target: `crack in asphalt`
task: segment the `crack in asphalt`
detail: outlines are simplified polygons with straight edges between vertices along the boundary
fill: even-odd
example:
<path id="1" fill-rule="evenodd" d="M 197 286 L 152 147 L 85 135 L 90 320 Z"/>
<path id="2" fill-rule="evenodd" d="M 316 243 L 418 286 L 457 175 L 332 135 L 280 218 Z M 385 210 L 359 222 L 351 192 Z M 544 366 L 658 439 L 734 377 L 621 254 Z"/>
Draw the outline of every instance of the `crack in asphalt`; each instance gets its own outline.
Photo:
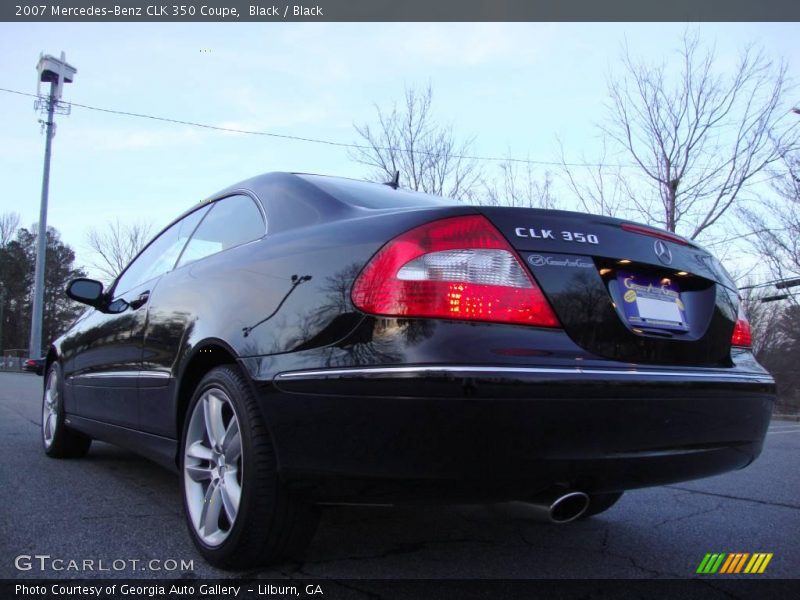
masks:
<path id="1" fill-rule="evenodd" d="M 489 545 L 497 545 L 496 541 L 467 538 L 452 538 L 454 539 L 431 540 L 427 540 L 416 542 L 397 543 L 391 548 L 378 554 L 349 556 L 329 559 L 318 561 L 310 561 L 307 565 L 321 565 L 338 562 L 349 561 L 381 560 L 392 557 L 407 554 L 413 554 L 425 550 L 429 545 L 444 544 L 474 544 L 486 546 Z"/>
<path id="2" fill-rule="evenodd" d="M 709 492 L 673 485 L 667 485 L 666 488 L 679 490 L 702 495 L 710 496 L 727 499 L 744 501 L 759 504 L 794 509 L 800 509 L 800 505 L 769 501 L 726 494 Z"/>
<path id="3" fill-rule="evenodd" d="M 637 562 L 634 556 L 610 551 L 608 547 L 608 541 L 610 530 L 610 526 L 606 528 L 603 540 L 599 549 L 587 547 L 558 546 L 559 550 L 581 551 L 593 553 L 598 553 L 602 556 L 608 556 L 628 561 L 632 567 L 640 571 L 650 574 L 654 577 L 663 577 L 684 578 L 685 574 L 665 570 L 661 571 L 643 566 Z M 540 544 L 536 544 L 527 538 L 523 532 L 519 532 L 519 536 L 526 545 L 537 550 L 546 549 Z"/>
<path id="4" fill-rule="evenodd" d="M 33 425 L 37 427 L 41 427 L 41 422 L 33 420 L 22 413 L 16 410 L 12 407 L 7 405 L 1 406 L 6 409 L 11 413 L 19 417 L 24 421 Z"/>
<path id="5" fill-rule="evenodd" d="M 280 574 L 291 579 L 295 578 L 295 575 L 331 580 L 331 578 L 324 575 L 307 572 L 305 568 L 333 563 L 351 561 L 381 560 L 406 554 L 413 554 L 425 550 L 427 546 L 438 544 L 456 544 L 463 543 L 483 545 L 496 545 L 497 542 L 486 540 L 466 538 L 456 538 L 454 539 L 430 540 L 395 544 L 394 547 L 378 554 L 349 556 L 295 563 L 289 570 L 281 570 Z M 240 573 L 239 578 L 253 578 L 263 573 L 263 569 L 258 568 L 253 570 Z M 355 587 L 353 589 L 374 598 L 382 598 L 378 595 Z M 339 580 L 335 582 L 341 584 Z"/>
<path id="6" fill-rule="evenodd" d="M 719 502 L 709 509 L 705 509 L 699 510 L 680 516 L 672 518 L 667 518 L 660 522 L 655 525 L 655 527 L 660 527 L 669 523 L 673 523 L 706 514 L 718 511 L 722 509 L 722 502 Z"/>
<path id="7" fill-rule="evenodd" d="M 80 519 L 86 521 L 111 519 L 122 520 L 130 518 L 134 519 L 151 518 L 155 517 L 160 518 L 168 517 L 175 518 L 180 517 L 180 512 L 175 512 L 173 513 L 156 513 L 134 514 L 129 514 L 127 513 L 121 516 L 119 514 L 107 515 L 96 515 L 79 517 Z"/>

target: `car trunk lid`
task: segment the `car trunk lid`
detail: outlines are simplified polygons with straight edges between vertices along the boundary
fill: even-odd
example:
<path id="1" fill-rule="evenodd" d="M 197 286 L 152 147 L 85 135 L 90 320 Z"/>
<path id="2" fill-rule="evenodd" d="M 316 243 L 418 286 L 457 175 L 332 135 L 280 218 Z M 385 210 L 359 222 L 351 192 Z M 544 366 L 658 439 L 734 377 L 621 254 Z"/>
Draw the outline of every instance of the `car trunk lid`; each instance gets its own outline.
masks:
<path id="1" fill-rule="evenodd" d="M 568 335 L 583 348 L 606 358 L 633 363 L 680 364 L 699 366 L 722 366 L 730 364 L 731 336 L 736 322 L 738 302 L 734 283 L 719 262 L 707 251 L 687 240 L 660 230 L 613 218 L 562 211 L 482 206 L 481 211 L 503 234 L 519 254 L 547 297 Z"/>

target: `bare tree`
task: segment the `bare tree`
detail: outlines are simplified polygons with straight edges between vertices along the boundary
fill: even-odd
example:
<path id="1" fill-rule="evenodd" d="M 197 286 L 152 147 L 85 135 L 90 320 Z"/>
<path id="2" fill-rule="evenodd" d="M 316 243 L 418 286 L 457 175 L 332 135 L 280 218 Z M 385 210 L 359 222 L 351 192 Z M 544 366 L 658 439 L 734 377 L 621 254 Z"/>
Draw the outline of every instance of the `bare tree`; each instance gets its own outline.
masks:
<path id="1" fill-rule="evenodd" d="M 588 213 L 619 217 L 630 211 L 628 206 L 636 206 L 639 200 L 630 187 L 619 166 L 609 165 L 606 159 L 607 153 L 606 145 L 604 140 L 600 157 L 594 164 L 587 162 L 584 156 L 582 163 L 578 165 L 569 163 L 566 158 L 563 147 L 559 141 L 561 152 L 561 173 L 568 189 L 578 201 L 579 207 Z"/>
<path id="2" fill-rule="evenodd" d="M 485 190 L 481 202 L 489 205 L 549 209 L 559 208 L 553 189 L 553 183 L 552 174 L 546 170 L 541 176 L 537 173 L 532 163 L 509 160 L 499 164 L 500 173 L 498 181 L 485 182 Z"/>
<path id="3" fill-rule="evenodd" d="M 780 347 L 784 340 L 784 333 L 777 325 L 780 319 L 783 308 L 779 302 L 769 302 L 765 303 L 761 300 L 772 293 L 762 288 L 755 288 L 745 284 L 740 291 L 742 308 L 750 323 L 753 340 L 753 350 L 756 355 L 775 352 Z"/>
<path id="4" fill-rule="evenodd" d="M 666 64 L 652 65 L 635 60 L 627 48 L 622 53 L 623 77 L 609 82 L 609 120 L 602 129 L 638 167 L 642 185 L 629 184 L 640 200 L 637 208 L 644 218 L 671 231 L 678 231 L 693 239 L 716 223 L 754 181 L 754 177 L 781 158 L 790 146 L 796 122 L 786 125 L 781 121 L 787 114 L 783 102 L 787 86 L 785 63 L 774 64 L 763 52 L 750 47 L 744 50 L 731 74 L 722 74 L 716 63 L 715 50 L 703 47 L 697 34 L 686 33 L 683 38 L 674 73 Z"/>
<path id="5" fill-rule="evenodd" d="M 800 156 L 786 154 L 779 169 L 773 173 L 772 188 L 775 196 L 762 198 L 752 206 L 739 208 L 738 214 L 751 231 L 748 238 L 753 249 L 768 265 L 771 274 L 776 280 L 800 276 Z M 798 303 L 795 295 L 790 294 L 790 299 Z"/>
<path id="6" fill-rule="evenodd" d="M 20 214 L 13 212 L 7 212 L 0 215 L 0 248 L 6 247 L 10 241 L 14 238 L 19 227 L 20 219 Z"/>
<path id="7" fill-rule="evenodd" d="M 476 194 L 481 182 L 481 173 L 477 162 L 468 157 L 472 140 L 457 141 L 451 126 L 437 123 L 432 111 L 433 90 L 430 85 L 420 91 L 413 88 L 406 88 L 403 106 L 394 105 L 389 113 L 376 106 L 377 122 L 372 124 L 353 125 L 364 147 L 356 148 L 351 151 L 351 158 L 370 168 L 369 177 L 376 181 L 390 181 L 399 170 L 401 186 L 407 188 L 432 194 L 457 198 L 471 198 Z"/>
<path id="8" fill-rule="evenodd" d="M 151 224 L 146 222 L 122 223 L 118 220 L 108 222 L 102 229 L 91 228 L 87 235 L 87 244 L 95 254 L 95 259 L 92 266 L 106 276 L 108 281 L 113 281 L 139 252 L 150 239 Z"/>
<path id="9" fill-rule="evenodd" d="M 772 179 L 773 197 L 762 198 L 752 206 L 739 208 L 738 214 L 750 230 L 747 238 L 761 265 L 765 263 L 775 281 L 800 277 L 800 154 L 787 154 Z M 800 295 L 795 287 L 777 290 L 770 285 L 758 284 L 758 296 L 745 303 L 753 329 L 754 347 L 758 359 L 773 375 L 778 386 L 778 401 L 776 410 L 783 412 L 797 412 L 800 408 L 800 375 L 796 358 L 800 352 Z M 764 303 L 765 295 L 781 301 Z"/>
<path id="10" fill-rule="evenodd" d="M 778 389 L 778 395 L 775 412 L 795 414 L 800 412 L 800 371 L 797 366 L 797 357 L 800 353 L 800 304 L 780 302 L 763 302 L 765 296 L 773 295 L 774 291 L 759 288 L 743 290 L 743 303 L 751 325 L 753 336 L 753 349 L 757 359 L 774 376 Z"/>

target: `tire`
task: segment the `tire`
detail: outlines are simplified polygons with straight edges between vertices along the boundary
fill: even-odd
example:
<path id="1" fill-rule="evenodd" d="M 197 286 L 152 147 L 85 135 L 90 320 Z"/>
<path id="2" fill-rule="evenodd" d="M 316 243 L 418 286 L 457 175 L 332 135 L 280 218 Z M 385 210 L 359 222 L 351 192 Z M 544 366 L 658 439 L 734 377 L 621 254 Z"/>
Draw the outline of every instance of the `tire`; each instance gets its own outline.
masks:
<path id="1" fill-rule="evenodd" d="M 86 455 L 91 445 L 92 439 L 84 434 L 68 428 L 64 422 L 63 391 L 63 382 L 60 368 L 57 362 L 53 362 L 48 369 L 44 384 L 42 400 L 42 417 L 41 430 L 43 447 L 47 456 L 54 458 L 79 458 Z"/>
<path id="2" fill-rule="evenodd" d="M 611 492 L 613 493 L 590 494 L 590 501 L 587 509 L 579 519 L 585 519 L 604 512 L 608 510 L 616 504 L 624 494 L 624 492 Z"/>
<path id="3" fill-rule="evenodd" d="M 275 450 L 253 393 L 244 376 L 235 366 L 216 367 L 203 378 L 194 393 L 186 415 L 180 448 L 181 483 L 184 512 L 190 536 L 201 554 L 214 566 L 225 569 L 246 569 L 271 563 L 284 559 L 301 560 L 318 524 L 319 510 L 310 503 L 288 493 L 279 479 Z"/>

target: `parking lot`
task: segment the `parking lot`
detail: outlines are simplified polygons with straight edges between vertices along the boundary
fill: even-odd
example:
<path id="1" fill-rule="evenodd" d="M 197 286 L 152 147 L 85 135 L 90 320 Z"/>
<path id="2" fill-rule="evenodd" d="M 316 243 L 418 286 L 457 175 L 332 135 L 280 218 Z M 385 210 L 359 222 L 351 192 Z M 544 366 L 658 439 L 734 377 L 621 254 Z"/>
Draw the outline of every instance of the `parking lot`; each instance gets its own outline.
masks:
<path id="1" fill-rule="evenodd" d="M 243 575 L 260 577 L 371 578 L 681 578 L 692 577 L 706 552 L 768 552 L 774 555 L 762 578 L 796 578 L 800 564 L 800 468 L 800 422 L 773 420 L 762 456 L 750 468 L 710 479 L 629 492 L 612 510 L 595 518 L 563 526 L 551 526 L 531 521 L 529 508 L 522 503 L 488 506 L 374 508 L 327 508 L 305 564 L 287 564 Z M 18 570 L 14 559 L 21 555 L 49 555 L 53 559 L 93 561 L 110 569 L 102 577 L 202 577 L 229 576 L 208 566 L 193 548 L 183 522 L 177 476 L 141 458 L 106 444 L 95 443 L 86 459 L 63 461 L 48 459 L 40 448 L 40 376 L 4 372 L 0 374 L 0 503 L 0 578 L 87 577 L 95 574 L 32 563 L 30 570 Z M 115 561 L 125 561 L 124 569 L 111 568 Z M 181 561 L 191 561 L 191 568 L 180 568 Z"/>

